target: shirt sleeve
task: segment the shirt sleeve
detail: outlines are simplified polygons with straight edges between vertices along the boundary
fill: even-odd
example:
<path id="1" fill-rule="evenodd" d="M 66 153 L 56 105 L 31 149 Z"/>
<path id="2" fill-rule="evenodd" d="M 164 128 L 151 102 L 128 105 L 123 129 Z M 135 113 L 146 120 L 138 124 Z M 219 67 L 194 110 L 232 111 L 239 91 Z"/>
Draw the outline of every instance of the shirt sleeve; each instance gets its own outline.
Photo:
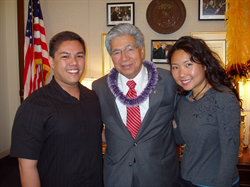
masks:
<path id="1" fill-rule="evenodd" d="M 27 102 L 24 102 L 19 108 L 16 114 L 12 130 L 12 134 L 11 145 L 10 156 L 14 157 L 30 159 L 38 160 L 42 146 L 43 142 L 43 127 L 42 122 L 41 115 L 38 108 L 32 104 Z"/>
<path id="2" fill-rule="evenodd" d="M 219 132 L 220 150 L 221 155 L 220 156 L 220 163 L 217 177 L 216 178 L 216 187 L 225 187 L 230 186 L 236 181 L 233 181 L 233 176 L 237 171 L 236 166 L 238 162 L 239 141 L 240 127 L 240 106 L 238 101 L 236 97 L 231 93 L 223 93 L 219 92 L 217 98 L 216 97 L 217 103 L 217 108 L 216 106 L 217 114 Z"/>

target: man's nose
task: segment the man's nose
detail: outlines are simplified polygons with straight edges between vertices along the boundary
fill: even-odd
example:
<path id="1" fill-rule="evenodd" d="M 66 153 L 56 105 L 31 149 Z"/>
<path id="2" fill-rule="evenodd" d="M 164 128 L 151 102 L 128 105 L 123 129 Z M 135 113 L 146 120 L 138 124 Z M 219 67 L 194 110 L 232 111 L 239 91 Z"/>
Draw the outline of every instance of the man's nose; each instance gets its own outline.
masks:
<path id="1" fill-rule="evenodd" d="M 75 65 L 78 64 L 78 60 L 77 57 L 73 57 L 70 62 L 71 65 Z"/>
<path id="2" fill-rule="evenodd" d="M 121 54 L 121 58 L 123 61 L 128 59 L 130 57 L 124 52 L 126 51 L 122 51 Z"/>

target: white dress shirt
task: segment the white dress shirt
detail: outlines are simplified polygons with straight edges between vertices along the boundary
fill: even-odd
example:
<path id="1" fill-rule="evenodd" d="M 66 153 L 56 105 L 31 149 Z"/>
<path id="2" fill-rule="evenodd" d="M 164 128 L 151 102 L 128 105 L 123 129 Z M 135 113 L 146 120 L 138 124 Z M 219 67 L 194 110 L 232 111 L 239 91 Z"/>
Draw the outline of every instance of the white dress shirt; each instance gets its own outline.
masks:
<path id="1" fill-rule="evenodd" d="M 143 65 L 142 68 L 138 75 L 133 79 L 127 79 L 126 77 L 119 73 L 117 83 L 119 88 L 123 93 L 126 97 L 127 91 L 128 93 L 129 88 L 127 85 L 127 81 L 132 80 L 134 80 L 136 83 L 135 89 L 137 93 L 137 96 L 139 96 L 142 92 L 146 86 L 148 82 L 148 72 L 147 70 Z M 126 127 L 127 111 L 126 106 L 123 104 L 116 98 L 116 103 L 121 116 L 122 120 Z M 141 118 L 141 122 L 142 122 L 149 107 L 149 96 L 144 102 L 139 105 L 140 109 Z"/>

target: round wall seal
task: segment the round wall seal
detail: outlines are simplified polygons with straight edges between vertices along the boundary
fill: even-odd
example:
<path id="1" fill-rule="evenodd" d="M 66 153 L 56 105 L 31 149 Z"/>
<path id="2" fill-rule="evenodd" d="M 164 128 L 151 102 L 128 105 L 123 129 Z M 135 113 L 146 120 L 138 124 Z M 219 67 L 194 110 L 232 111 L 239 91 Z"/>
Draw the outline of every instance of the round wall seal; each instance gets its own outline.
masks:
<path id="1" fill-rule="evenodd" d="M 162 34 L 169 34 L 174 32 L 178 30 L 184 23 L 186 16 L 186 10 L 184 5 L 182 1 L 180 0 L 153 0 L 149 5 L 147 9 L 146 15 L 147 21 L 150 27 L 156 32 Z"/>

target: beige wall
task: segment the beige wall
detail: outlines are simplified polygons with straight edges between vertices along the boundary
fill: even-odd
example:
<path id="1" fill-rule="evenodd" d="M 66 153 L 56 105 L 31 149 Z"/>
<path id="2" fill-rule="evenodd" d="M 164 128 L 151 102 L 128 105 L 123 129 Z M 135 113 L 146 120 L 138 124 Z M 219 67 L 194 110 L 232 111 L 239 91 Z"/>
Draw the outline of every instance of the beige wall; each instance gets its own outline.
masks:
<path id="1" fill-rule="evenodd" d="M 102 74 L 101 33 L 106 33 L 113 27 L 107 27 L 106 22 L 106 3 L 117 2 L 127 2 L 123 0 L 117 0 L 113 1 L 109 0 L 40 0 L 44 19 L 47 39 L 47 43 L 55 33 L 65 30 L 71 30 L 81 35 L 86 42 L 87 46 L 87 64 L 85 77 L 90 78 L 90 77 L 99 78 Z M 135 25 L 139 27 L 144 34 L 146 51 L 145 57 L 146 61 L 151 59 L 151 40 L 155 39 L 174 40 L 184 35 L 190 35 L 190 32 L 195 31 L 225 31 L 227 27 L 224 27 L 225 21 L 198 21 L 198 0 L 182 0 L 186 8 L 187 15 L 184 24 L 179 30 L 174 33 L 166 35 L 164 34 L 159 34 L 152 30 L 148 24 L 146 18 L 146 10 L 151 1 L 152 0 L 135 0 L 135 11 Z M 25 17 L 27 13 L 27 6 L 25 6 Z M 25 5 L 28 5 L 28 0 L 25 0 Z M 162 68 L 168 68 L 165 64 Z"/>
<path id="2" fill-rule="evenodd" d="M 64 30 L 71 30 L 81 35 L 87 43 L 87 61 L 85 77 L 91 77 L 98 78 L 102 76 L 101 34 L 107 32 L 112 28 L 106 26 L 106 3 L 115 2 L 127 2 L 123 0 L 109 1 L 111 0 L 40 0 L 44 18 L 47 41 L 48 42 L 53 35 Z M 19 105 L 19 86 L 18 63 L 17 24 L 16 0 L 0 0 L 0 59 L 1 57 L 0 66 L 0 158 L 8 153 L 10 145 L 11 130 L 14 117 L 16 110 Z M 145 37 L 145 44 L 146 50 L 145 59 L 150 61 L 151 40 L 175 40 L 184 35 L 190 35 L 190 32 L 199 31 L 225 31 L 224 21 L 198 21 L 198 0 L 183 0 L 187 12 L 187 16 L 184 24 L 177 32 L 170 34 L 159 34 L 151 29 L 146 20 L 146 10 L 151 0 L 135 0 L 135 25 L 141 29 Z M 25 22 L 26 24 L 28 0 L 25 0 Z M 168 68 L 168 65 L 162 65 L 163 68 Z"/>
<path id="3" fill-rule="evenodd" d="M 16 0 L 0 0 L 0 159 L 4 156 L 8 155 L 8 151 L 10 146 L 10 137 L 12 125 L 16 109 L 19 105 L 19 99 L 18 95 L 19 89 L 18 53 L 17 40 L 17 23 Z"/>

